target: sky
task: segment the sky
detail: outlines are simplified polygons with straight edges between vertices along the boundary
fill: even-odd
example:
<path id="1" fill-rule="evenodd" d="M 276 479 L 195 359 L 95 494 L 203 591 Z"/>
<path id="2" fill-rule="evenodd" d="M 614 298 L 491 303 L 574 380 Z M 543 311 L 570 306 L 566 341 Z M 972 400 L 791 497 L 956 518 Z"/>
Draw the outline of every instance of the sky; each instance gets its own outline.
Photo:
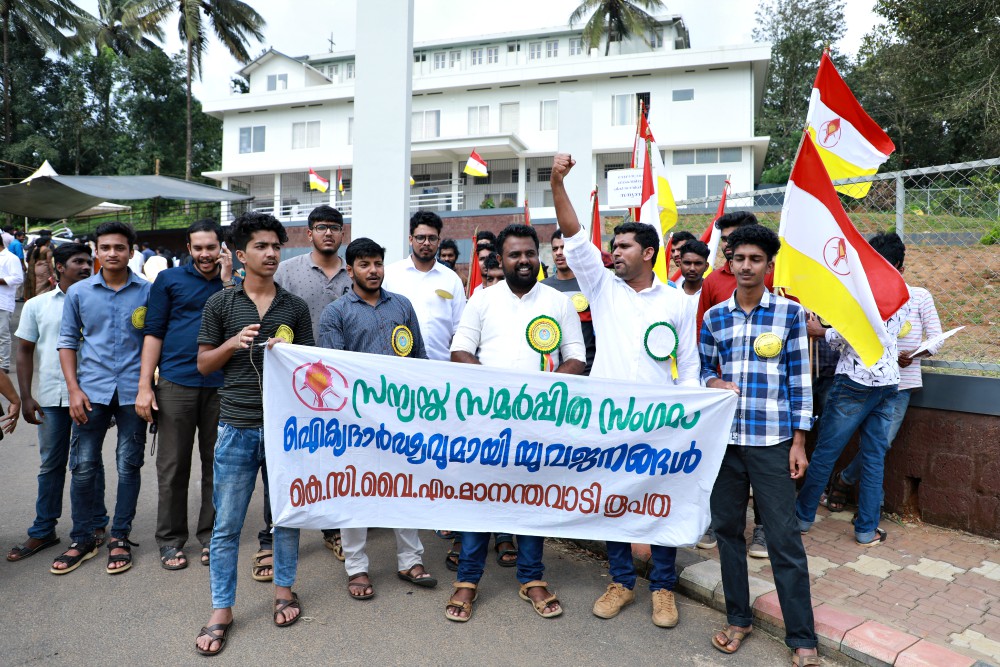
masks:
<path id="1" fill-rule="evenodd" d="M 506 0 L 502 3 L 462 2 L 455 0 L 414 0 L 414 41 L 418 42 L 479 34 L 491 34 L 536 28 L 564 26 L 580 0 Z M 353 50 L 357 0 L 245 0 L 266 19 L 264 42 L 250 45 L 249 52 L 255 56 L 270 46 L 290 56 L 315 55 L 328 52 L 331 36 L 335 51 Z M 669 14 L 681 14 L 688 28 L 693 49 L 750 42 L 758 3 L 753 0 L 664 0 Z M 194 94 L 201 100 L 220 99 L 229 95 L 229 81 L 241 67 L 213 36 L 203 60 L 203 80 L 194 85 Z M 855 54 L 863 37 L 879 19 L 871 12 L 876 0 L 846 0 L 847 34 L 838 46 L 846 53 Z M 176 16 L 165 25 L 167 37 L 164 47 L 170 54 L 181 50 Z M 77 0 L 78 6 L 93 13 L 97 12 L 97 0 Z"/>

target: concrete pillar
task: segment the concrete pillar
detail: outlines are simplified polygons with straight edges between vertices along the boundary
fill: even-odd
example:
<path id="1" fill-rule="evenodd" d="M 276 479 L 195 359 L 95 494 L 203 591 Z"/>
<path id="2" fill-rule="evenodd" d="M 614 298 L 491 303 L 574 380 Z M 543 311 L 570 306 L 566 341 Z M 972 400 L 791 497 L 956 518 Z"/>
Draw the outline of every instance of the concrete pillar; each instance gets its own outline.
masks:
<path id="1" fill-rule="evenodd" d="M 459 203 L 461 173 L 459 167 L 459 162 L 453 160 L 451 163 L 451 194 L 450 211 L 456 211 L 460 210 Z"/>
<path id="2" fill-rule="evenodd" d="M 518 168 L 517 199 L 516 206 L 523 206 L 526 198 L 526 182 L 527 178 L 526 173 L 526 158 L 522 156 L 518 156 Z"/>
<path id="3" fill-rule="evenodd" d="M 596 172 L 593 149 L 593 94 L 589 92 L 560 92 L 558 100 L 558 131 L 557 144 L 559 152 L 571 154 L 577 163 L 565 182 L 567 192 L 581 222 L 589 230 L 591 216 L 590 193 L 594 189 Z"/>
<path id="4" fill-rule="evenodd" d="M 276 172 L 273 176 L 273 215 L 276 217 L 280 217 L 281 213 L 281 174 Z"/>
<path id="5" fill-rule="evenodd" d="M 357 2 L 356 45 L 356 67 L 353 140 L 354 160 L 352 179 L 353 210 L 351 238 L 369 237 L 386 247 L 386 263 L 402 259 L 408 252 L 407 242 L 410 195 L 412 65 L 413 0 L 379 1 Z"/>

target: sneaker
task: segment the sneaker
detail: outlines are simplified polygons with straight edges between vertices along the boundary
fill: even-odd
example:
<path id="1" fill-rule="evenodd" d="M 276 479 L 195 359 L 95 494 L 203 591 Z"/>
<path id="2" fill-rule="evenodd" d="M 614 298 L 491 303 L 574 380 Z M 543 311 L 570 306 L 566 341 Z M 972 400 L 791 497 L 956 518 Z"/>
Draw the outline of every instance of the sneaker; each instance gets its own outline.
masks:
<path id="1" fill-rule="evenodd" d="M 608 585 L 606 592 L 596 601 L 593 607 L 593 614 L 601 618 L 609 619 L 618 615 L 622 608 L 635 601 L 635 595 L 633 591 L 618 583 L 613 583 Z"/>
<path id="2" fill-rule="evenodd" d="M 651 593 L 653 610 L 652 615 L 653 624 L 659 627 L 668 628 L 675 627 L 679 621 L 679 617 L 673 592 L 665 589 L 655 591 Z"/>
<path id="3" fill-rule="evenodd" d="M 765 534 L 763 526 L 755 526 L 751 542 L 748 551 L 749 556 L 756 558 L 769 558 Z"/>
<path id="4" fill-rule="evenodd" d="M 717 547 L 717 541 L 714 530 L 710 527 L 709 527 L 706 532 L 698 542 L 696 546 L 701 549 L 711 549 Z"/>

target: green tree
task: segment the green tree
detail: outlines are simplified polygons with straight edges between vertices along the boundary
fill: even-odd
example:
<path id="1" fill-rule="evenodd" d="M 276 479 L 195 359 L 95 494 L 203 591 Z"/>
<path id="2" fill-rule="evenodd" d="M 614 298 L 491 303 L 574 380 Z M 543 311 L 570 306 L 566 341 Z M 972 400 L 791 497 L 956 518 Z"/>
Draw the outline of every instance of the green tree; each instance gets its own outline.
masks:
<path id="1" fill-rule="evenodd" d="M 224 45 L 232 57 L 241 63 L 249 63 L 250 57 L 247 47 L 251 37 L 259 41 L 264 37 L 262 30 L 265 25 L 264 18 L 246 3 L 240 0 L 175 0 L 174 4 L 180 15 L 178 26 L 179 34 L 186 47 L 186 144 L 185 179 L 190 181 L 192 170 L 193 134 L 191 85 L 193 76 L 200 76 L 203 54 L 206 50 L 208 32 L 210 28 Z"/>
<path id="2" fill-rule="evenodd" d="M 652 13 L 665 10 L 666 6 L 659 0 L 584 0 L 571 14 L 568 21 L 571 28 L 589 15 L 591 16 L 584 26 L 582 36 L 583 42 L 588 49 L 597 48 L 603 38 L 606 38 L 605 57 L 609 54 L 611 41 L 623 41 L 634 35 L 640 37 L 649 45 L 648 33 L 660 27 Z"/>
<path id="3" fill-rule="evenodd" d="M 753 35 L 755 41 L 771 43 L 772 50 L 762 106 L 757 118 L 756 134 L 770 136 L 770 146 L 765 160 L 763 181 L 773 183 L 783 183 L 787 181 L 805 123 L 812 86 L 823 49 L 830 46 L 831 57 L 843 76 L 848 64 L 834 46 L 845 35 L 844 0 L 763 0 L 757 10 L 757 22 Z"/>
<path id="4" fill-rule="evenodd" d="M 152 38 L 162 43 L 165 36 L 161 24 L 169 15 L 173 8 L 171 0 L 98 0 L 98 17 L 91 17 L 81 32 L 81 38 L 94 44 L 96 51 L 106 47 L 119 56 L 128 57 L 140 52 L 161 48 Z"/>

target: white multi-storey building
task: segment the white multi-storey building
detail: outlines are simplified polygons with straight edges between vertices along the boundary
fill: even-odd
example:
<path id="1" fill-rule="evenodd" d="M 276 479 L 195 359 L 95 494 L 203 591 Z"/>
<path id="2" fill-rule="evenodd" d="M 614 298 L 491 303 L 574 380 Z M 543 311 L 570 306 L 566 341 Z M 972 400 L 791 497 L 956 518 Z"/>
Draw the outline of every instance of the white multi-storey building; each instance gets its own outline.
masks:
<path id="1" fill-rule="evenodd" d="M 521 206 L 525 200 L 540 219 L 551 215 L 550 166 L 557 147 L 559 91 L 591 91 L 593 102 L 594 181 L 607 202 L 607 170 L 629 166 L 640 102 L 648 109 L 650 125 L 659 145 L 676 200 L 719 193 L 728 176 L 734 192 L 751 191 L 761 172 L 769 137 L 754 136 L 755 116 L 760 105 L 770 53 L 769 45 L 752 44 L 703 49 L 692 48 L 681 16 L 662 18 L 660 29 L 643 37 L 612 43 L 607 56 L 603 47 L 586 52 L 579 32 L 565 27 L 414 44 L 413 54 L 412 130 L 412 205 L 446 211 Z M 355 77 L 377 74 L 356 71 L 354 53 L 347 51 L 293 58 L 270 49 L 239 72 L 249 83 L 249 91 L 202 103 L 205 112 L 223 120 L 222 170 L 205 173 L 228 188 L 255 195 L 253 207 L 272 209 L 284 218 L 300 219 L 318 203 L 331 203 L 350 215 Z M 488 178 L 465 177 L 461 171 L 473 148 L 490 164 Z M 308 189 L 309 168 L 332 182 L 326 195 Z"/>

